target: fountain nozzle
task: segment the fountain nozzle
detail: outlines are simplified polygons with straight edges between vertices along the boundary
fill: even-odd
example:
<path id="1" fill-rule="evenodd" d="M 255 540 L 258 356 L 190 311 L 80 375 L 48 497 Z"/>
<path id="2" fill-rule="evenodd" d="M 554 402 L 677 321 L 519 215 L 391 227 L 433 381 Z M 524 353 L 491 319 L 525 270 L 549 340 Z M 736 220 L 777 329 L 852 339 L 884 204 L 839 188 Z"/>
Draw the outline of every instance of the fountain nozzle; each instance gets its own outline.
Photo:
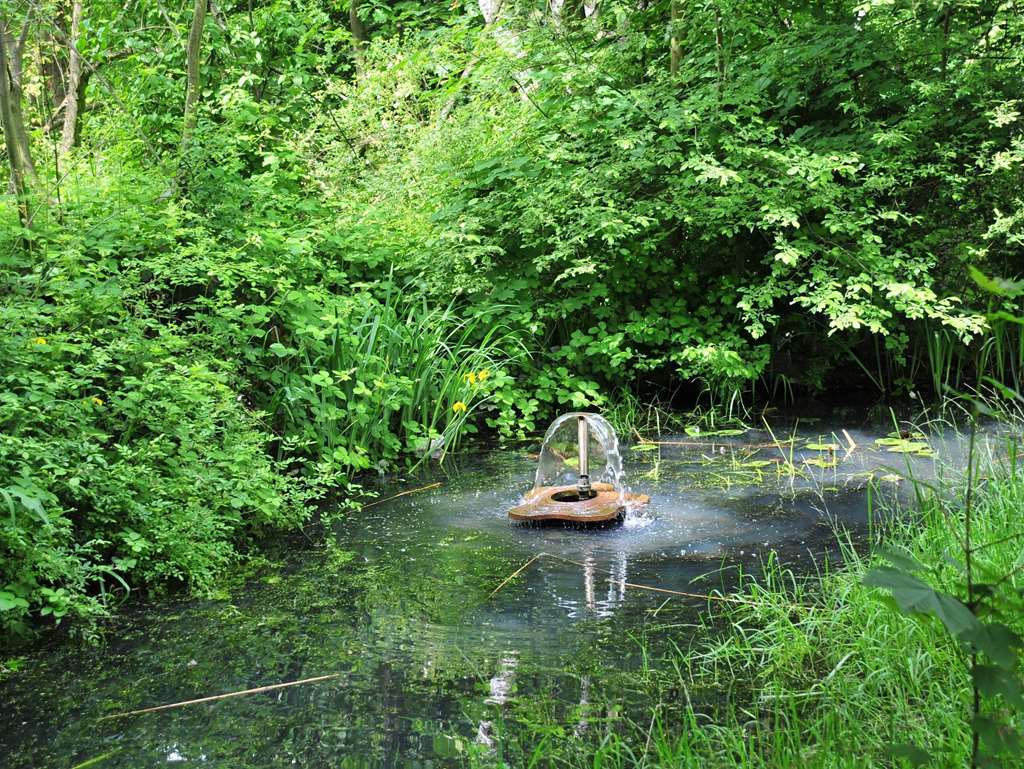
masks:
<path id="1" fill-rule="evenodd" d="M 579 463 L 579 475 L 577 485 L 577 493 L 582 498 L 589 498 L 592 493 L 589 474 L 588 441 L 589 441 L 588 425 L 585 417 L 581 415 L 578 419 L 578 441 Z"/>
<path id="2" fill-rule="evenodd" d="M 589 476 L 585 475 L 580 475 L 577 485 L 577 492 L 580 498 L 588 498 L 591 496 L 592 492 Z"/>

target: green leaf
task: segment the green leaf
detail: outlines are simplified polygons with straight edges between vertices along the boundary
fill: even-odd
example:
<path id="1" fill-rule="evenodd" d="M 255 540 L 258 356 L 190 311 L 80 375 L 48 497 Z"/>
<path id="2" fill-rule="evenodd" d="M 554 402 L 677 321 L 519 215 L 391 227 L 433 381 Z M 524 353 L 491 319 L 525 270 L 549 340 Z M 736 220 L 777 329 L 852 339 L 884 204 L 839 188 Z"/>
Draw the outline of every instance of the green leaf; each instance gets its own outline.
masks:
<path id="1" fill-rule="evenodd" d="M 973 671 L 973 680 L 975 685 L 984 696 L 989 697 L 1002 696 L 1009 704 L 1019 707 L 1024 707 L 1024 688 L 1014 673 L 996 666 L 982 665 L 976 665 Z"/>
<path id="2" fill-rule="evenodd" d="M 279 357 L 287 357 L 296 353 L 297 350 L 285 346 L 279 342 L 275 342 L 269 345 L 269 350 Z"/>
<path id="3" fill-rule="evenodd" d="M 978 286 L 987 292 L 1003 296 L 1016 296 L 1024 292 L 1024 281 L 1014 281 L 996 277 L 987 276 L 974 266 L 968 266 L 969 273 Z"/>
<path id="4" fill-rule="evenodd" d="M 904 550 L 893 547 L 884 547 L 879 549 L 878 554 L 894 566 L 907 572 L 917 572 L 926 571 L 926 567 Z"/>
<path id="5" fill-rule="evenodd" d="M 1020 737 L 1011 727 L 991 717 L 983 715 L 977 715 L 972 722 L 972 730 L 978 734 L 986 747 L 993 752 L 998 752 L 1009 750 L 1019 749 Z"/>
<path id="6" fill-rule="evenodd" d="M 933 588 L 913 575 L 892 567 L 875 567 L 868 572 L 864 579 L 864 585 L 889 590 L 900 611 L 907 614 L 928 615 L 938 618 L 952 636 L 959 639 L 967 632 L 976 630 L 979 626 L 978 620 L 965 605 L 954 597 Z"/>
<path id="7" fill-rule="evenodd" d="M 0 612 L 21 608 L 21 609 L 28 608 L 29 604 L 25 599 L 6 591 L 0 591 Z"/>
<path id="8" fill-rule="evenodd" d="M 810 459 L 804 460 L 805 464 L 815 466 L 822 468 L 830 468 L 838 466 L 838 460 L 834 458 L 816 457 Z"/>
<path id="9" fill-rule="evenodd" d="M 1013 670 L 1017 662 L 1017 651 L 1021 646 L 1021 638 L 1008 627 L 1000 623 L 978 623 L 978 626 L 965 634 L 963 639 L 988 656 L 996 665 L 1005 670 Z"/>

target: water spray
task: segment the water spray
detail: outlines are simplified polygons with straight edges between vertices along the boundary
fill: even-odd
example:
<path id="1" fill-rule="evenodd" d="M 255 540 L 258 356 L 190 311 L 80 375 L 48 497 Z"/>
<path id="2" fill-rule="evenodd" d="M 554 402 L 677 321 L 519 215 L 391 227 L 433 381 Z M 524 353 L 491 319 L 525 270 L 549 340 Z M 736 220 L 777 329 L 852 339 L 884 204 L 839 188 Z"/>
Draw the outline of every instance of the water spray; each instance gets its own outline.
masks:
<path id="1" fill-rule="evenodd" d="M 617 437 L 613 428 L 601 415 L 591 413 L 573 412 L 558 417 L 546 431 L 538 457 L 538 465 L 534 486 L 508 514 L 512 521 L 527 523 L 553 522 L 574 525 L 605 525 L 624 521 L 627 512 L 649 503 L 648 495 L 632 493 L 622 486 L 623 477 Z M 574 453 L 571 447 L 574 439 L 577 445 Z"/>

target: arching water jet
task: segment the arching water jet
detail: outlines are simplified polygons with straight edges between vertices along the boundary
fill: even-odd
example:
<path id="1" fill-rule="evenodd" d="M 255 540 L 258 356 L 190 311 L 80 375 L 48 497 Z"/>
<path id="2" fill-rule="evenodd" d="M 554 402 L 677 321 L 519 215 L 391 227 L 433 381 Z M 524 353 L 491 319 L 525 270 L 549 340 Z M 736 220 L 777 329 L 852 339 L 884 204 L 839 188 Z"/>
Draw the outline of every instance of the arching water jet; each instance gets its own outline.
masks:
<path id="1" fill-rule="evenodd" d="M 545 436 L 540 453 L 534 487 L 525 497 L 522 503 L 509 511 L 509 518 L 519 522 L 558 522 L 588 525 L 621 521 L 628 510 L 648 504 L 649 496 L 629 493 L 623 485 L 622 462 L 614 429 L 603 417 L 595 414 L 576 412 L 562 415 L 552 423 Z"/>

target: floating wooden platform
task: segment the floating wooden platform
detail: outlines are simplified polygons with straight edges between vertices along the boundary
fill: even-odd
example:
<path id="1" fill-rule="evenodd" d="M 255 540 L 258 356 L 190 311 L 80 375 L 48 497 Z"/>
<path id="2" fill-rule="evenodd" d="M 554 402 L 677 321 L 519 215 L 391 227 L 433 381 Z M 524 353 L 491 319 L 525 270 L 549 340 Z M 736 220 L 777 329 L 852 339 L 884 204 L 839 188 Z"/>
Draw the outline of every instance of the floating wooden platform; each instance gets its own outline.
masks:
<path id="1" fill-rule="evenodd" d="M 559 521 L 580 524 L 598 524 L 616 521 L 624 516 L 627 506 L 648 504 L 650 498 L 646 495 L 632 494 L 622 494 L 606 483 L 594 483 L 593 496 L 588 499 L 579 500 L 575 485 L 534 488 L 522 503 L 508 511 L 510 519 L 520 522 L 534 522 Z"/>

